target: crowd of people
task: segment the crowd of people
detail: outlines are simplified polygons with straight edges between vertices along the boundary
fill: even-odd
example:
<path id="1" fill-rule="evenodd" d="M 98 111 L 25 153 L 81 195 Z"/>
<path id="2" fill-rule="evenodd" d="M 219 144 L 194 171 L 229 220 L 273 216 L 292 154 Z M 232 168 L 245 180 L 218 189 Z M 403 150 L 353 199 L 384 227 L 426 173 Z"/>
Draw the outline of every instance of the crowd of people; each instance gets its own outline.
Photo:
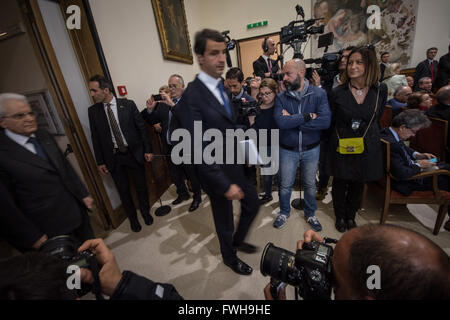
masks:
<path id="1" fill-rule="evenodd" d="M 250 275 L 254 269 L 237 256 L 237 252 L 256 253 L 259 247 L 244 241 L 262 204 L 272 201 L 273 175 L 263 176 L 263 193 L 259 195 L 251 178 L 252 166 L 235 163 L 175 163 L 170 155 L 177 143 L 171 135 L 178 128 L 186 129 L 195 137 L 194 123 L 202 122 L 202 134 L 209 129 L 217 130 L 225 137 L 227 131 L 236 129 L 279 130 L 280 141 L 267 141 L 266 147 L 279 146 L 279 164 L 277 178 L 280 210 L 273 222 L 273 227 L 279 229 L 286 225 L 291 211 L 290 201 L 298 167 L 304 192 L 304 217 L 314 232 L 321 232 L 322 226 L 315 214 L 318 201 L 326 195 L 332 176 L 332 195 L 336 229 L 340 232 L 351 231 L 353 241 L 359 241 L 360 247 L 353 258 L 363 254 L 366 231 L 357 227 L 355 218 L 360 206 L 364 183 L 380 179 L 384 173 L 380 138 L 386 138 L 391 144 L 391 167 L 397 182 L 392 187 L 406 196 L 415 190 L 429 190 L 433 184 L 426 179 L 412 182 L 406 180 L 432 165 L 433 154 L 415 152 L 403 143 L 429 124 L 426 114 L 449 120 L 450 96 L 448 54 L 436 61 L 437 48 L 427 50 L 427 59 L 417 66 L 413 81 L 400 74 L 400 64 L 389 64 L 389 53 L 382 53 L 380 66 L 374 47 L 350 47 L 343 51 L 339 63 L 339 72 L 330 84 L 324 83 L 317 72 L 307 80 L 305 62 L 299 59 L 292 59 L 282 66 L 270 58 L 274 51 L 274 41 L 267 37 L 262 44 L 263 53 L 254 64 L 254 75 L 247 80 L 239 68 L 230 68 L 224 78 L 226 46 L 224 36 L 215 30 L 205 29 L 196 34 L 194 49 L 201 71 L 187 87 L 180 74 L 170 75 L 167 85 L 161 87 L 158 95 L 150 96 L 142 113 L 132 100 L 115 98 L 111 81 L 101 76 L 93 76 L 89 82 L 90 93 L 95 103 L 88 110 L 92 143 L 99 174 L 112 176 L 133 232 L 142 230 L 127 181 L 132 181 L 138 196 L 140 213 L 146 225 L 154 223 L 150 211 L 144 163 L 152 161 L 154 156 L 145 121 L 159 133 L 178 197 L 171 203 L 175 205 L 191 198 L 185 179 L 189 181 L 193 199 L 188 211 L 196 211 L 200 204 L 202 190 L 208 195 L 224 264 L 238 274 Z M 38 250 L 49 238 L 68 234 L 76 238 L 81 248 L 108 253 L 101 242 L 92 242 L 93 233 L 85 212 L 94 204 L 85 187 L 50 135 L 38 128 L 35 116 L 24 96 L 3 93 L 0 97 L 0 123 L 3 129 L 0 133 L 0 195 L 4 208 L 0 216 L 0 235 L 22 251 Z M 126 280 L 135 284 L 137 275 L 121 276 L 114 271 L 115 285 L 107 287 L 107 295 L 124 296 L 119 284 Z M 386 105 L 391 105 L 395 113 L 390 127 L 381 130 L 379 123 Z M 436 263 L 439 275 L 443 265 L 448 265 L 448 257 L 440 248 L 432 247 L 439 256 Z M 233 200 L 240 200 L 241 212 L 236 231 L 233 214 Z M 242 114 L 242 103 L 255 102 L 258 106 L 256 113 Z M 439 178 L 439 188 L 450 192 L 448 175 Z M 344 252 L 335 269 L 347 267 L 348 251 Z M 356 294 L 341 297 L 378 297 L 362 290 Z M 399 298 L 394 294 L 387 293 L 380 297 Z M 381 229 L 380 235 L 397 229 Z M 200 152 L 209 146 L 204 141 Z M 448 164 L 442 164 L 442 169 L 449 169 Z M 156 285 L 148 279 L 148 287 Z M 407 231 L 399 234 L 412 237 Z M 350 268 L 358 268 L 356 261 Z M 450 229 L 449 221 L 444 228 Z"/>

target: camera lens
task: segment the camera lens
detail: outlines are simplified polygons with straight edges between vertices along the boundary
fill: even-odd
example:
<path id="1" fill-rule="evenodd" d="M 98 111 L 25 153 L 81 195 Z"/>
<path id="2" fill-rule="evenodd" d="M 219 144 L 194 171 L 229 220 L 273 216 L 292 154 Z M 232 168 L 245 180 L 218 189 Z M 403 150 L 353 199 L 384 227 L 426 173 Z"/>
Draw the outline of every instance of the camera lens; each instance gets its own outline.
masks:
<path id="1" fill-rule="evenodd" d="M 271 243 L 268 243 L 265 248 L 262 255 L 261 260 L 260 268 L 261 272 L 264 276 L 268 275 L 276 279 L 294 286 L 299 284 L 301 280 L 301 274 L 299 270 L 295 266 L 295 257 L 293 253 L 284 249 L 275 246 Z"/>
<path id="2" fill-rule="evenodd" d="M 64 235 L 62 236 L 55 237 L 48 240 L 41 246 L 40 251 L 57 257 L 63 260 L 71 260 L 75 256 L 77 252 L 77 248 L 74 240 L 69 236 Z"/>

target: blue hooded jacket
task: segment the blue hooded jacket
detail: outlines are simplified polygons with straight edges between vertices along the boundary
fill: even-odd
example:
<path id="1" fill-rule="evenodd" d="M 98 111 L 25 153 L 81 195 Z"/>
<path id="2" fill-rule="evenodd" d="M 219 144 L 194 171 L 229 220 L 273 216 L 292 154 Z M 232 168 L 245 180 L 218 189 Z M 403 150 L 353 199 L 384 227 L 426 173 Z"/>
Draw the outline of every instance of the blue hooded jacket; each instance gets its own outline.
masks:
<path id="1" fill-rule="evenodd" d="M 324 90 L 318 87 L 309 85 L 309 81 L 305 79 L 305 86 L 301 93 L 301 100 L 294 91 L 284 91 L 277 96 L 274 106 L 274 115 L 275 121 L 280 129 L 280 144 L 291 147 L 297 147 L 299 143 L 299 133 L 302 132 L 302 147 L 310 146 L 320 142 L 321 131 L 329 128 L 331 120 L 331 113 L 326 93 Z M 313 120 L 309 120 L 309 113 L 313 113 L 317 114 L 317 118 Z M 283 116 L 282 113 L 284 108 L 291 116 Z"/>

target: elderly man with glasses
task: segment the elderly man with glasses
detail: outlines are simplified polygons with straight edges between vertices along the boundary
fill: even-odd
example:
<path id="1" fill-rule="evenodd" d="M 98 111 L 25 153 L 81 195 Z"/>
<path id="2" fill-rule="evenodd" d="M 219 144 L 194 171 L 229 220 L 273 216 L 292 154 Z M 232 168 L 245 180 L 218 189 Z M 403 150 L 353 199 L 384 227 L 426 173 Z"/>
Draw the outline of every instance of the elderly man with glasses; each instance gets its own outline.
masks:
<path id="1" fill-rule="evenodd" d="M 87 212 L 92 206 L 93 200 L 71 165 L 64 156 L 52 135 L 38 127 L 35 115 L 27 101 L 26 97 L 16 94 L 6 93 L 0 95 L 0 126 L 4 129 L 0 133 L 0 183 L 3 190 L 0 194 L 0 202 L 5 205 L 0 212 L 0 236 L 21 251 L 26 251 L 39 248 L 47 239 L 62 235 L 71 235 L 81 243 L 94 237 Z"/>

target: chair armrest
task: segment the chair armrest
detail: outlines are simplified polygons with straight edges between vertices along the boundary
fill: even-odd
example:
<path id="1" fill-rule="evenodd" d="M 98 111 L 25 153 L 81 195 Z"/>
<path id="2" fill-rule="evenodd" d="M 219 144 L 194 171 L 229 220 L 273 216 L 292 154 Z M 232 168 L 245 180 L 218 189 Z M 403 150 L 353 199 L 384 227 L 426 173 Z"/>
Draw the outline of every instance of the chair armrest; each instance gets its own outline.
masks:
<path id="1" fill-rule="evenodd" d="M 408 179 L 406 180 L 413 180 L 430 177 L 439 175 L 443 174 L 446 175 L 450 175 L 450 171 L 446 170 L 433 170 L 435 171 L 431 171 L 420 173 L 411 177 Z"/>

